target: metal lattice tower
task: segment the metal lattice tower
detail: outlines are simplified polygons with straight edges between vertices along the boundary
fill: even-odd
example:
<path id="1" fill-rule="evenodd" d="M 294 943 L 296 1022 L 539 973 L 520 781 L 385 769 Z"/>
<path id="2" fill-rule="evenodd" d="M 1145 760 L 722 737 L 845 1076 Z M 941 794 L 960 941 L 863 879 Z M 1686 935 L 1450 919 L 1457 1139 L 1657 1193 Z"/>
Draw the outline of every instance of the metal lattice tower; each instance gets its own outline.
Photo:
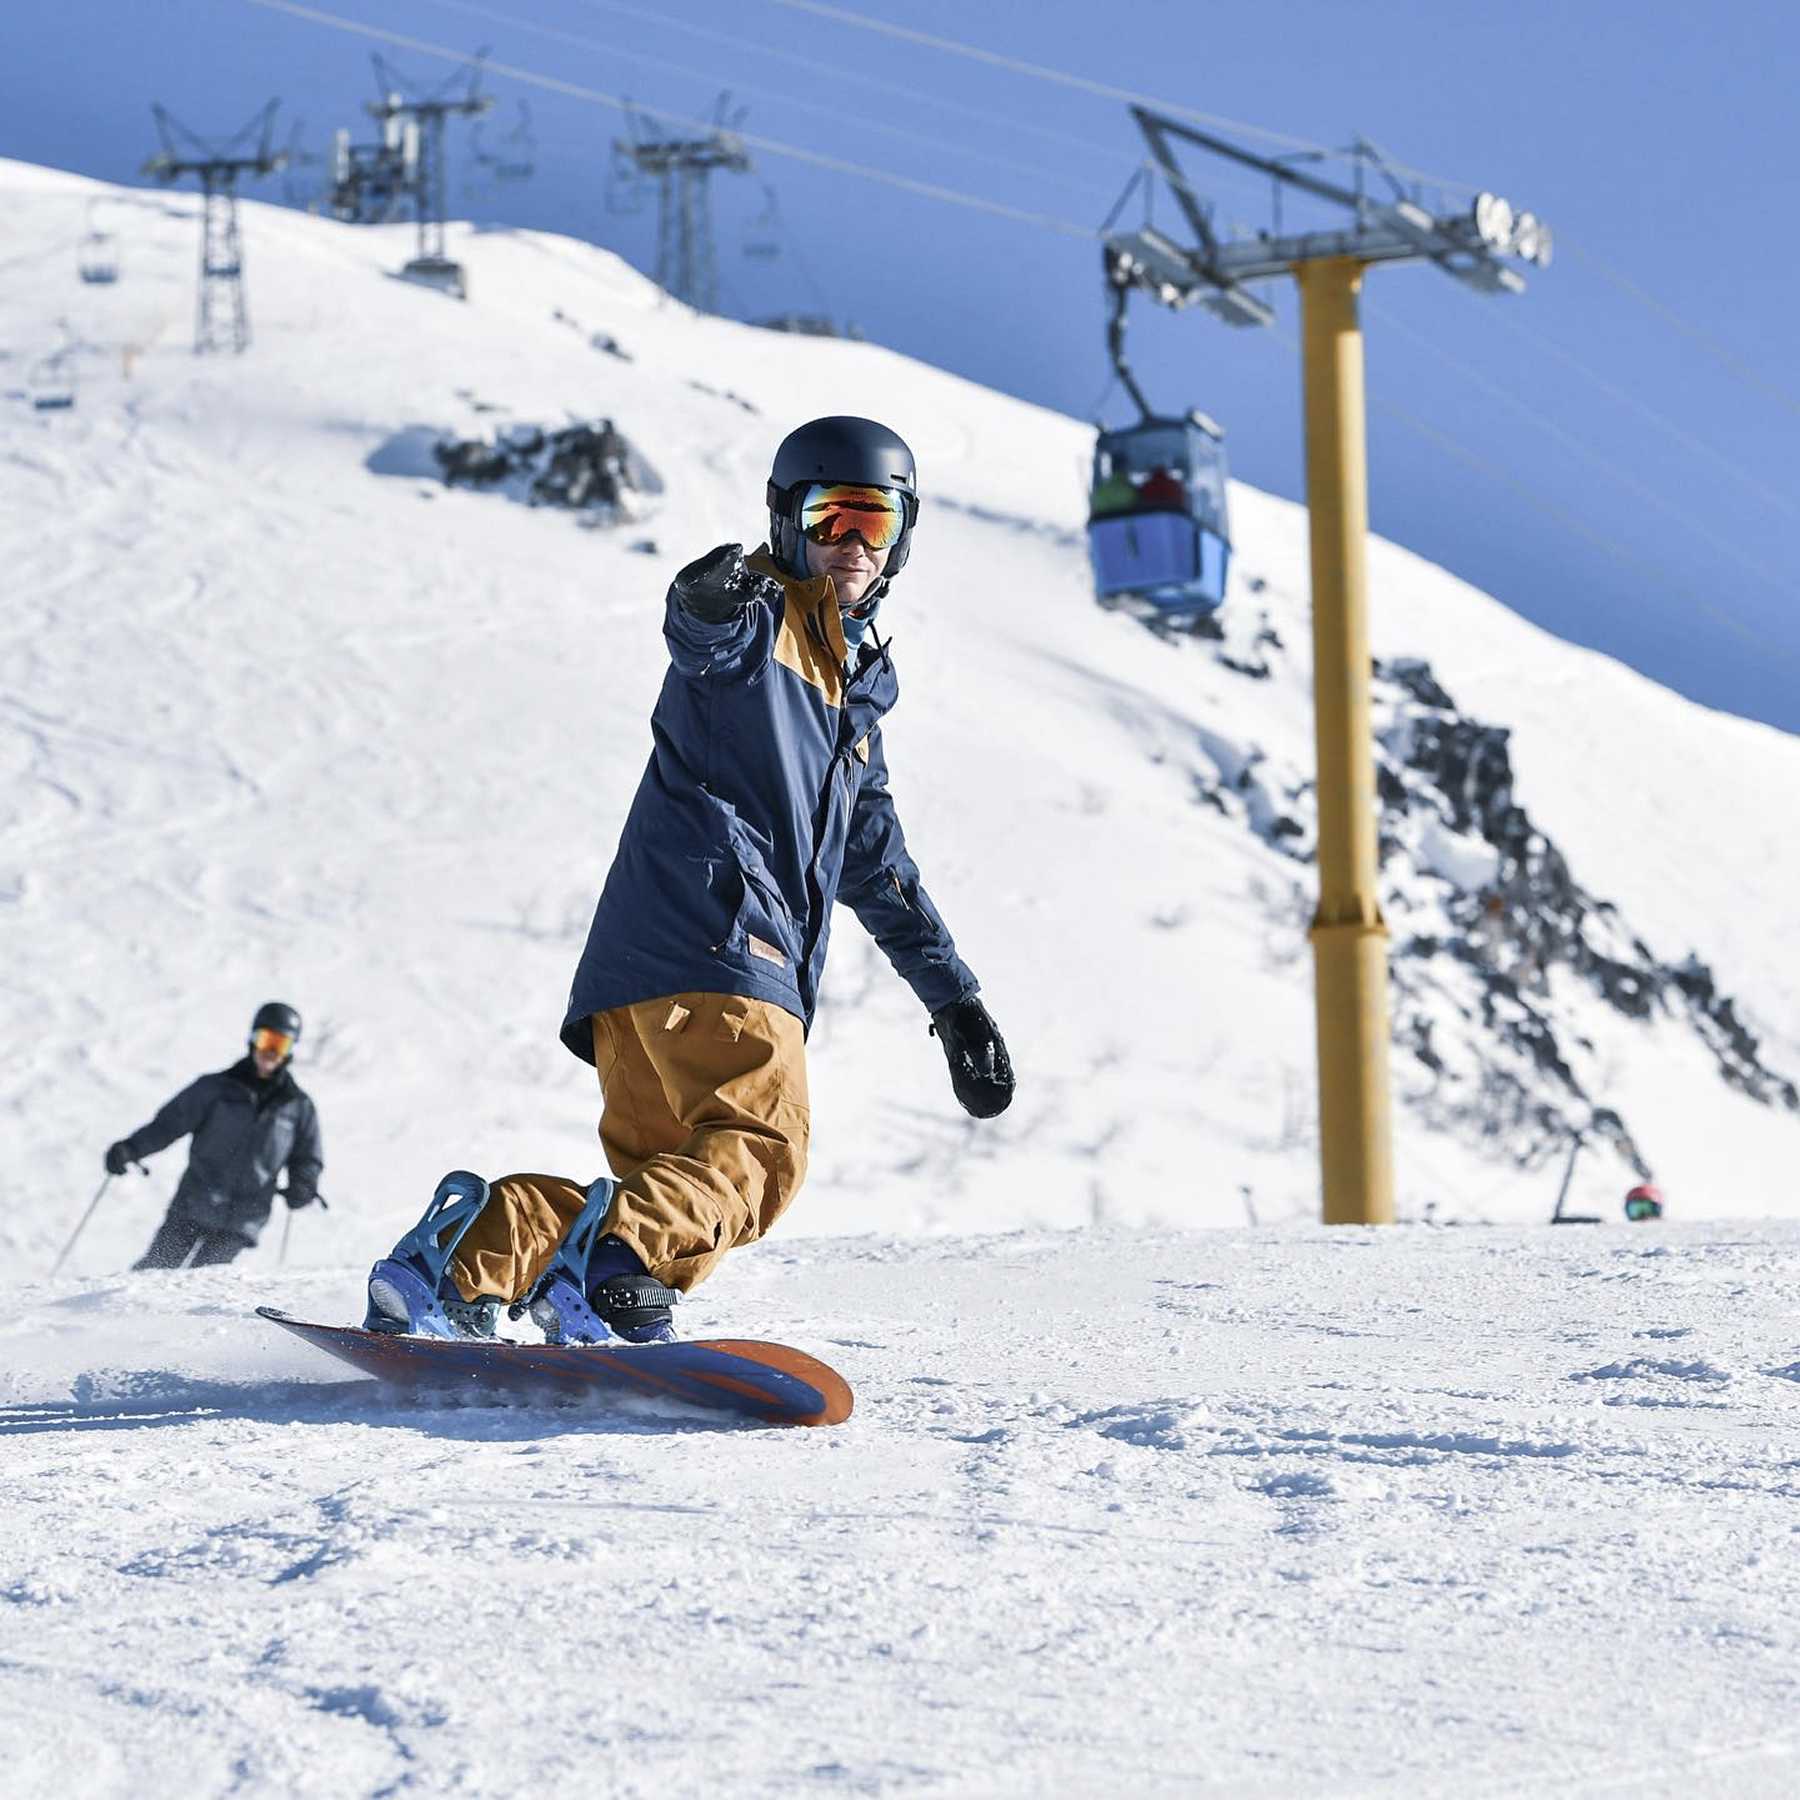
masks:
<path id="1" fill-rule="evenodd" d="M 194 348 L 196 355 L 225 350 L 240 354 L 251 341 L 243 274 L 244 256 L 237 207 L 237 182 L 242 176 L 265 177 L 283 168 L 286 155 L 272 151 L 274 119 L 279 102 L 273 99 L 250 123 L 222 145 L 214 145 L 184 128 L 159 103 L 152 108 L 162 149 L 146 161 L 143 173 L 168 185 L 189 176 L 199 179 L 203 200 L 199 277 Z M 254 133 L 257 147 L 253 154 L 245 150 Z"/>
<path id="2" fill-rule="evenodd" d="M 367 112 L 383 126 L 384 144 L 402 151 L 418 228 L 418 251 L 407 272 L 427 277 L 457 269 L 446 254 L 448 172 L 445 142 L 447 120 L 453 117 L 476 118 L 492 109 L 493 98 L 478 91 L 485 50 L 471 59 L 469 67 L 423 98 L 409 95 L 389 64 L 377 53 L 372 59 L 381 98 L 366 105 Z"/>
<path id="3" fill-rule="evenodd" d="M 714 172 L 749 173 L 752 164 L 736 129 L 744 112 L 727 116 L 729 94 L 721 94 L 715 110 L 713 131 L 705 138 L 653 138 L 640 112 L 630 112 L 631 141 L 614 140 L 615 171 L 637 182 L 656 181 L 659 205 L 656 280 L 669 294 L 702 312 L 716 311 L 718 300 L 717 258 L 710 203 L 710 177 Z"/>

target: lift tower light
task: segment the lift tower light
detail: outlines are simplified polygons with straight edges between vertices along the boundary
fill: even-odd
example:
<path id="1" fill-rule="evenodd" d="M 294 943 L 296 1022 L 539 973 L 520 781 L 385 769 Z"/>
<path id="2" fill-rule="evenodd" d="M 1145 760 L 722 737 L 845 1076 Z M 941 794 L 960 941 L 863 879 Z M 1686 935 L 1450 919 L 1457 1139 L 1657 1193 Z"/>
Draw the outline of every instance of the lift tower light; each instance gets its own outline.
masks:
<path id="1" fill-rule="evenodd" d="M 1134 106 L 1133 115 L 1195 238 L 1188 248 L 1148 228 L 1105 236 L 1107 277 L 1118 293 L 1135 286 L 1171 309 L 1199 306 L 1232 325 L 1269 324 L 1274 312 L 1245 285 L 1291 273 L 1300 289 L 1313 622 L 1320 895 L 1313 925 L 1323 1219 L 1328 1223 L 1385 1223 L 1394 1218 L 1387 984 L 1387 927 L 1380 911 L 1366 579 L 1367 500 L 1363 360 L 1357 298 L 1366 269 L 1379 264 L 1428 260 L 1481 293 L 1522 293 L 1526 281 L 1503 257 L 1548 268 L 1553 237 L 1539 217 L 1485 191 L 1467 208 L 1431 209 L 1365 140 L 1354 144 L 1355 186 L 1346 187 Z M 1272 230 L 1224 240 L 1175 156 L 1177 138 L 1271 178 L 1276 207 Z M 1346 210 L 1350 217 L 1337 229 L 1283 232 L 1279 200 L 1290 191 Z M 1389 191 L 1372 194 L 1372 177 Z"/>

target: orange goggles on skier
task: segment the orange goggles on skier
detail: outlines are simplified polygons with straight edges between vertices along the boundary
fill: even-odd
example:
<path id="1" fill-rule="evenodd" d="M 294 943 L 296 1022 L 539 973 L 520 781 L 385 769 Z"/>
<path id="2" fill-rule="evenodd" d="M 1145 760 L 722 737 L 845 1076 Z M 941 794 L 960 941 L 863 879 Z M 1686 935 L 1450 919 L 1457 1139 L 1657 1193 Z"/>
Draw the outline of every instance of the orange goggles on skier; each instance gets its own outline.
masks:
<path id="1" fill-rule="evenodd" d="M 292 1053 L 296 1040 L 293 1035 L 265 1027 L 253 1031 L 250 1042 L 254 1052 L 285 1058 Z"/>
<path id="2" fill-rule="evenodd" d="M 907 500 L 900 491 L 883 487 L 814 483 L 805 488 L 800 498 L 796 519 L 805 538 L 824 546 L 834 545 L 852 534 L 860 536 L 871 551 L 890 550 L 907 530 Z"/>

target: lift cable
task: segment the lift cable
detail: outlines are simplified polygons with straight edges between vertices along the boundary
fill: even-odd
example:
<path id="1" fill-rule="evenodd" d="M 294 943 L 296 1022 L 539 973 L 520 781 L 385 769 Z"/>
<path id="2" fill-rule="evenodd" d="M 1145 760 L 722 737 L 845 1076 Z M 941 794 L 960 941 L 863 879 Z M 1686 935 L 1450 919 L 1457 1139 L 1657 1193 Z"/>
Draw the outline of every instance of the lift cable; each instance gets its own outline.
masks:
<path id="1" fill-rule="evenodd" d="M 1412 411 L 1371 393 L 1368 400 L 1371 409 L 1390 417 L 1426 441 L 1513 492 L 1533 508 L 1590 543 L 1636 578 L 1648 577 L 1667 594 L 1670 575 L 1667 566 L 1637 552 L 1618 539 L 1593 527 L 1583 516 Z M 1698 593 L 1684 590 L 1678 598 L 1722 626 L 1746 644 L 1771 653 L 1784 662 L 1800 665 L 1800 651 L 1778 640 Z M 1302 350 L 1298 339 L 1278 325 L 1271 328 L 1271 337 L 1287 346 L 1297 360 Z M 1660 496 L 1655 500 L 1658 510 L 1673 521 L 1685 521 Z"/>
<path id="2" fill-rule="evenodd" d="M 750 148 L 838 173 L 856 176 L 910 193 L 1074 237 L 1091 240 L 1095 235 L 1092 227 L 1046 213 L 1013 206 L 940 184 L 922 181 L 878 167 L 813 151 L 759 134 L 738 130 L 733 135 Z M 587 85 L 489 59 L 481 65 L 487 73 L 628 115 L 636 113 L 703 134 L 717 130 L 717 122 L 635 102 Z M 466 53 L 437 43 L 346 18 L 294 0 L 243 0 L 244 5 L 279 13 L 351 35 L 383 42 L 410 52 L 464 65 L 474 60 Z"/>
<path id="3" fill-rule="evenodd" d="M 1594 529 L 1585 519 L 1495 463 L 1473 451 L 1409 410 L 1376 398 L 1371 406 L 1510 490 L 1536 509 L 1588 541 L 1637 577 L 1648 576 L 1665 585 L 1669 579 L 1668 567 L 1636 553 L 1617 539 Z M 1699 594 L 1690 591 L 1683 596 L 1688 604 L 1720 625 L 1745 644 L 1774 655 L 1782 661 L 1800 667 L 1800 653 Z M 1679 517 L 1664 505 L 1660 509 L 1669 517 Z"/>
<path id="4" fill-rule="evenodd" d="M 1640 395 L 1613 382 L 1547 336 L 1521 322 L 1506 309 L 1498 308 L 1492 313 L 1496 322 L 1539 352 L 1551 356 L 1577 372 L 1606 397 L 1627 406 L 1664 430 L 1669 436 L 1689 450 L 1703 456 L 1731 476 L 1747 490 L 1790 516 L 1800 519 L 1800 504 L 1793 496 L 1772 487 L 1676 421 L 1647 403 Z"/>
<path id="5" fill-rule="evenodd" d="M 1012 206 L 960 190 L 915 180 L 880 168 L 836 158 L 754 134 L 739 133 L 744 142 L 767 153 L 870 180 L 921 196 L 1085 240 L 1098 241 L 1100 235 L 1092 226 Z M 1377 407 L 1530 500 L 1533 505 L 1607 552 L 1623 564 L 1666 583 L 1669 572 L 1594 529 L 1585 520 L 1404 409 L 1376 399 Z M 349 20 L 295 0 L 243 0 L 244 4 L 453 63 L 468 64 L 472 59 L 464 52 L 382 28 Z M 618 112 L 641 111 L 688 129 L 710 131 L 712 122 L 634 105 L 604 91 L 494 60 L 484 64 L 490 73 Z M 1795 654 L 1737 619 L 1714 603 L 1696 598 L 1691 603 L 1750 642 L 1761 644 L 1788 660 Z M 1691 515 L 1674 513 L 1662 497 L 1647 489 L 1666 516 L 1697 529 Z"/>
<path id="6" fill-rule="evenodd" d="M 1180 105 L 889 22 L 865 16 L 821 0 L 771 0 L 774 4 L 1107 98 L 1143 106 L 1190 121 L 1232 129 L 1246 135 L 1329 156 L 1341 154 L 1324 145 Z M 1559 233 L 1556 247 L 1568 252 L 1673 329 L 1695 341 L 1736 378 L 1793 413 L 1800 414 L 1800 397 L 1770 379 L 1755 365 L 1601 259 Z M 1393 172 L 1464 197 L 1471 197 L 1479 190 L 1472 184 L 1388 161 Z"/>
<path id="7" fill-rule="evenodd" d="M 1015 58 L 863 15 L 819 0 L 772 0 L 773 4 L 945 52 L 1111 100 L 1144 107 L 1196 123 L 1227 129 L 1293 150 L 1337 154 L 1330 146 L 1233 118 L 1210 113 L 1135 91 Z M 1392 162 L 1386 166 L 1415 179 L 1472 196 L 1478 190 L 1469 184 L 1438 177 Z"/>
<path id="8" fill-rule="evenodd" d="M 658 27 L 705 39 L 735 50 L 759 55 L 842 81 L 843 64 L 778 48 L 760 40 L 737 36 L 697 22 L 679 19 L 655 7 L 631 4 L 629 0 L 579 0 L 582 5 L 652 23 Z M 1060 129 L 996 115 L 990 109 L 858 72 L 857 90 L 887 94 L 963 116 L 990 128 L 997 124 L 1062 145 L 1109 157 L 1116 154 L 1116 146 L 1075 137 Z"/>
<path id="9" fill-rule="evenodd" d="M 1558 235 L 1558 249 L 1567 250 L 1596 273 L 1673 328 L 1696 342 L 1742 383 L 1772 399 L 1789 411 L 1800 415 L 1800 397 L 1768 379 L 1761 370 L 1730 349 L 1702 327 L 1690 321 L 1597 256 Z"/>
<path id="10" fill-rule="evenodd" d="M 927 133 L 873 119 L 828 112 L 811 99 L 802 102 L 792 94 L 732 77 L 728 84 L 732 93 L 776 100 L 788 106 L 804 105 L 812 115 L 839 119 L 862 132 L 872 132 L 950 152 L 961 160 L 983 163 L 1000 170 L 1095 193 L 1107 191 L 1102 184 L 977 149 L 949 145 Z M 486 21 L 506 26 L 573 47 L 592 50 L 642 66 L 712 84 L 720 82 L 717 74 L 612 43 L 607 40 L 546 25 L 472 0 L 429 0 L 430 4 Z"/>
<path id="11" fill-rule="evenodd" d="M 1364 298 L 1363 310 L 1391 330 L 1459 372 L 1491 398 L 1512 409 L 1560 444 L 1654 507 L 1666 508 L 1666 497 L 1658 488 L 1619 468 L 1605 452 L 1593 448 L 1553 418 L 1530 405 L 1467 360 L 1439 346 L 1387 309 Z M 1793 573 L 1781 573 L 1745 552 L 1734 539 L 1689 516 L 1689 529 L 1776 590 L 1791 595 L 1795 585 Z"/>

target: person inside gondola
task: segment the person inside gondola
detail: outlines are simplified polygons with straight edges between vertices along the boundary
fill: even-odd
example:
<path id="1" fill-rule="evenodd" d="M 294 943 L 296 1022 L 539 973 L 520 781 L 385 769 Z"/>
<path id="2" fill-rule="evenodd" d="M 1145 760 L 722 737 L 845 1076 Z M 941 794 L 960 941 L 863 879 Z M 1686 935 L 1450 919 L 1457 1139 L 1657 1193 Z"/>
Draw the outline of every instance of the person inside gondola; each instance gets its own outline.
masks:
<path id="1" fill-rule="evenodd" d="M 1114 465 L 1105 477 L 1094 486 L 1090 498 L 1090 517 L 1097 518 L 1133 511 L 1139 504 L 1139 496 L 1124 470 Z"/>
<path id="2" fill-rule="evenodd" d="M 1175 508 L 1187 510 L 1187 495 L 1185 486 L 1166 466 L 1158 465 L 1151 472 L 1138 491 L 1138 503 L 1141 508 L 1157 510 Z"/>

